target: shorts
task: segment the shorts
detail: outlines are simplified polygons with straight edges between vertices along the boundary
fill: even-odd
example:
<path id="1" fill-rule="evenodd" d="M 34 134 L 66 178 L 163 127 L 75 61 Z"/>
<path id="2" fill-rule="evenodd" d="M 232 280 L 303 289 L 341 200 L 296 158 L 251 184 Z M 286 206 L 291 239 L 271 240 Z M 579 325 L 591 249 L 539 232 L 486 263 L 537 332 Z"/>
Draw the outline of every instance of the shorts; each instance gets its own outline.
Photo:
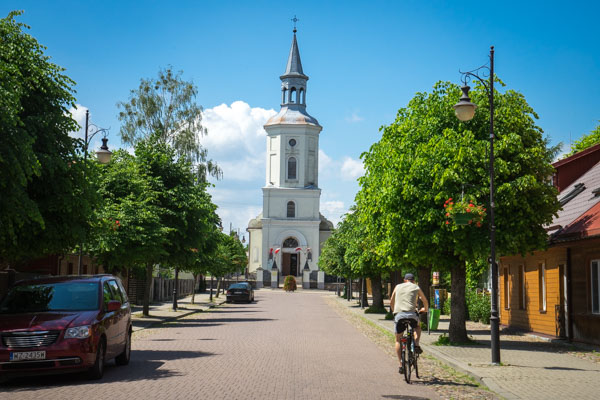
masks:
<path id="1" fill-rule="evenodd" d="M 408 323 L 415 330 L 418 326 L 419 322 L 417 313 L 407 313 L 404 312 L 396 314 L 395 318 L 396 322 L 396 326 L 395 330 L 396 334 L 402 334 L 406 329 Z"/>

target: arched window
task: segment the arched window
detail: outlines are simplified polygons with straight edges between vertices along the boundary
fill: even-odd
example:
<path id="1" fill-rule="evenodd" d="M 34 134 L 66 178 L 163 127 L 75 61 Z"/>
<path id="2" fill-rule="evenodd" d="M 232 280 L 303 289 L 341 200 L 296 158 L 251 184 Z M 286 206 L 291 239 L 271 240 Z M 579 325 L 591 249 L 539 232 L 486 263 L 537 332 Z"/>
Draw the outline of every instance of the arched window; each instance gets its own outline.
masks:
<path id="1" fill-rule="evenodd" d="M 292 87 L 290 90 L 289 99 L 289 103 L 296 103 L 296 97 L 297 93 L 296 88 Z"/>
<path id="2" fill-rule="evenodd" d="M 288 89 L 284 88 L 282 90 L 282 104 L 285 104 L 286 102 L 286 98 L 287 90 Z"/>
<path id="3" fill-rule="evenodd" d="M 295 204 L 293 201 L 289 201 L 287 204 L 287 218 L 295 218 Z"/>
<path id="4" fill-rule="evenodd" d="M 288 170 L 287 179 L 290 180 L 296 180 L 297 178 L 297 165 L 296 158 L 292 157 L 291 156 L 288 160 Z"/>
<path id="5" fill-rule="evenodd" d="M 298 103 L 303 104 L 305 104 L 305 92 L 303 88 L 302 88 L 299 90 Z"/>
<path id="6" fill-rule="evenodd" d="M 283 248 L 297 248 L 298 246 L 298 242 L 295 238 L 289 237 L 283 243 Z"/>

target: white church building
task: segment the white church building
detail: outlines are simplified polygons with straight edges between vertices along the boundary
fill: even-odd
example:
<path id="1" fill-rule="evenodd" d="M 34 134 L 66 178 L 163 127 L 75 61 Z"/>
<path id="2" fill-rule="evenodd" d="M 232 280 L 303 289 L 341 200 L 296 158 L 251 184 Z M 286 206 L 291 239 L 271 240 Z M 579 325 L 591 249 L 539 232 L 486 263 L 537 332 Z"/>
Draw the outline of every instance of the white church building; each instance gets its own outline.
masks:
<path id="1" fill-rule="evenodd" d="M 247 230 L 249 234 L 249 272 L 256 277 L 258 287 L 267 286 L 278 287 L 288 275 L 294 276 L 298 285 L 304 288 L 324 288 L 325 274 L 318 267 L 318 260 L 323 242 L 332 234 L 333 224 L 319 213 L 321 189 L 318 184 L 318 163 L 319 135 L 322 129 L 317 120 L 306 112 L 306 97 L 308 76 L 304 75 L 294 28 L 294 35 L 285 72 L 280 78 L 282 82 L 281 107 L 279 113 L 268 120 L 264 127 L 267 133 L 266 172 L 266 182 L 263 188 L 263 212 L 250 221 Z"/>

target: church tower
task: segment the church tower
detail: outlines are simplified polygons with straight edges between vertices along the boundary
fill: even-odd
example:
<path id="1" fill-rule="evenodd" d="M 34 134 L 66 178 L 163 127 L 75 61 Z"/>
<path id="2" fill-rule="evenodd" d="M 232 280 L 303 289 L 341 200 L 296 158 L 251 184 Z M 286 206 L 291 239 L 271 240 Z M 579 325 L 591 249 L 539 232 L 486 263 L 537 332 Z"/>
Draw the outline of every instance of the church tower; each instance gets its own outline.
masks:
<path id="1" fill-rule="evenodd" d="M 333 224 L 324 218 L 319 211 L 321 190 L 318 186 L 318 153 L 319 135 L 322 129 L 317 120 L 306 112 L 308 77 L 303 71 L 295 28 L 292 43 L 285 71 L 281 77 L 281 108 L 278 114 L 273 117 L 263 126 L 267 133 L 266 180 L 263 190 L 263 213 L 251 221 L 247 229 L 250 234 L 249 251 L 249 273 L 256 273 L 257 282 L 261 281 L 266 285 L 274 287 L 288 275 L 293 275 L 304 288 L 324 286 L 324 273 L 318 270 L 318 257 L 323 242 L 330 236 Z"/>

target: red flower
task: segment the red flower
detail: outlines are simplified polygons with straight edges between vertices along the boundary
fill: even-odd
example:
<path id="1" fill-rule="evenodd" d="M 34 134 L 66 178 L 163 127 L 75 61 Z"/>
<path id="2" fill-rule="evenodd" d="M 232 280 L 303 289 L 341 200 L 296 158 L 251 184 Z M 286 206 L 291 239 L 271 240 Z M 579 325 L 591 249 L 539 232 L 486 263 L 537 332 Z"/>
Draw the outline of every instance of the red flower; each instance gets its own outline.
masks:
<path id="1" fill-rule="evenodd" d="M 482 226 L 481 222 L 477 222 L 476 226 L 477 224 L 477 227 L 481 227 Z"/>
<path id="2" fill-rule="evenodd" d="M 116 225 L 120 225 L 120 223 L 117 219 L 115 222 Z"/>
<path id="3" fill-rule="evenodd" d="M 448 225 L 449 223 L 449 221 L 446 221 L 445 224 Z"/>
<path id="4" fill-rule="evenodd" d="M 446 217 L 449 217 L 451 215 L 448 213 L 446 213 Z"/>

